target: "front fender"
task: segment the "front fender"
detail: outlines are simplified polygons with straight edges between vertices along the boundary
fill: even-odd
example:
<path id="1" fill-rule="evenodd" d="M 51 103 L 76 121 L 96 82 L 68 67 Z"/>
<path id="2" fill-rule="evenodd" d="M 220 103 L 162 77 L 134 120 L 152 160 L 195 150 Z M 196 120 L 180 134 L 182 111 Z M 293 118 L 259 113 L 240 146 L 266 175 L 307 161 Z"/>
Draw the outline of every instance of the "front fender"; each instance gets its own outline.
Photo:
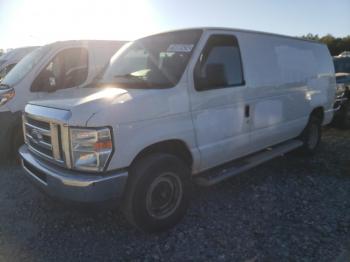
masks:
<path id="1" fill-rule="evenodd" d="M 200 158 L 199 152 L 195 143 L 195 135 L 190 114 L 179 114 L 171 117 L 166 117 L 147 121 L 143 121 L 124 124 L 113 127 L 114 132 L 115 151 L 109 165 L 108 170 L 111 170 L 129 167 L 137 155 L 144 149 L 152 145 L 163 141 L 172 140 L 180 140 L 186 144 L 192 155 L 193 159 L 193 170 L 194 172 L 199 168 Z"/>

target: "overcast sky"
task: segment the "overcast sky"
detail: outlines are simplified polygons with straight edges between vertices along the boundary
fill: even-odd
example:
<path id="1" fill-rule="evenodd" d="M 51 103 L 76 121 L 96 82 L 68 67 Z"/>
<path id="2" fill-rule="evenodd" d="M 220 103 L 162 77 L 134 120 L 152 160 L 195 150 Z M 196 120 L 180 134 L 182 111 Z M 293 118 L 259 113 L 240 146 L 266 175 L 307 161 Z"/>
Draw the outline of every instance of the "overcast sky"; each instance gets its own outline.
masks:
<path id="1" fill-rule="evenodd" d="M 30 45 L 40 45 L 60 40 L 75 39 L 110 39 L 131 40 L 152 33 L 178 28 L 205 26 L 231 27 L 271 32 L 296 36 L 311 33 L 322 35 L 329 33 L 338 36 L 350 35 L 350 0 L 219 0 L 109 0 L 4 0 L 0 0 L 0 48 L 11 48 Z"/>

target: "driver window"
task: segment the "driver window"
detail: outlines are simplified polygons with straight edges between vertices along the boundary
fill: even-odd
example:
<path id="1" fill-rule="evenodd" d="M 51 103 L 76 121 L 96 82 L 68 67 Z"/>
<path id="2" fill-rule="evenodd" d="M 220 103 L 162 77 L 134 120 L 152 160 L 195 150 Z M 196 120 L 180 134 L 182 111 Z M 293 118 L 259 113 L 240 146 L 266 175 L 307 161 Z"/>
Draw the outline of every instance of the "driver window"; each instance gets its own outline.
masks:
<path id="1" fill-rule="evenodd" d="M 70 88 L 78 86 L 84 83 L 88 75 L 88 51 L 84 48 L 72 48 L 61 51 L 57 54 L 48 64 L 43 71 L 42 71 L 34 82 L 32 87 L 32 91 L 54 91 L 56 90 Z"/>
<path id="2" fill-rule="evenodd" d="M 195 67 L 195 85 L 197 90 L 205 90 L 219 88 L 231 87 L 241 85 L 244 83 L 243 76 L 240 53 L 237 40 L 234 36 L 228 35 L 214 35 L 209 38 L 205 47 Z"/>

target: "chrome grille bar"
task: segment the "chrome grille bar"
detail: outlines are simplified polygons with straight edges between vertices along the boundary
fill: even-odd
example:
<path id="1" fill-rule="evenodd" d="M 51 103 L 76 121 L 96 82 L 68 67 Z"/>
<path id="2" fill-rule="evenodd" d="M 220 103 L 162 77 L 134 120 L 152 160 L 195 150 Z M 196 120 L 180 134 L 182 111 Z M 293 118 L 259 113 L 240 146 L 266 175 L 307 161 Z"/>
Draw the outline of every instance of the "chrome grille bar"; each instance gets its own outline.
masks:
<path id="1" fill-rule="evenodd" d="M 53 123 L 50 123 L 51 135 L 51 141 L 52 145 L 53 157 L 56 161 L 61 161 L 60 147 L 59 142 L 58 125 Z"/>
<path id="2" fill-rule="evenodd" d="M 48 160 L 55 162 L 59 164 L 64 164 L 64 163 L 60 149 L 59 132 L 59 124 L 55 123 L 45 120 L 39 120 L 35 117 L 31 117 L 28 113 L 23 116 L 23 121 L 25 140 L 30 149 L 33 153 L 38 155 Z M 45 127 L 49 127 L 49 129 L 43 128 Z"/>
<path id="3" fill-rule="evenodd" d="M 49 150 L 53 150 L 53 145 L 50 144 L 43 141 L 37 141 L 39 142 L 35 141 L 35 140 L 32 136 L 27 133 L 24 135 L 29 139 L 30 139 L 31 142 L 40 144 L 40 145 Z"/>
<path id="4" fill-rule="evenodd" d="M 51 134 L 50 130 L 44 129 L 40 127 L 36 126 L 33 125 L 28 123 L 29 122 L 25 122 L 25 125 L 31 128 L 39 131 L 42 135 L 51 136 Z"/>
<path id="5" fill-rule="evenodd" d="M 32 153 L 38 156 L 63 167 L 71 168 L 69 133 L 69 129 L 67 125 L 68 119 L 72 116 L 70 111 L 35 105 L 28 103 L 25 108 L 25 111 L 23 115 L 23 126 L 25 142 Z"/>

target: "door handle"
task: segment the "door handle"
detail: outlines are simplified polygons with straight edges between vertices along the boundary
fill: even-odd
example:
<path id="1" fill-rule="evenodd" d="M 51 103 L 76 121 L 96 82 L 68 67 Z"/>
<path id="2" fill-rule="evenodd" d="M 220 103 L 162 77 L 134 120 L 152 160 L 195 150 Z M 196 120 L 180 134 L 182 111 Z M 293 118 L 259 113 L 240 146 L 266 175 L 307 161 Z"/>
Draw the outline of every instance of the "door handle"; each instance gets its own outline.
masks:
<path id="1" fill-rule="evenodd" d="M 249 105 L 245 105 L 245 107 L 244 114 L 246 118 L 249 118 L 250 116 L 250 106 Z"/>

